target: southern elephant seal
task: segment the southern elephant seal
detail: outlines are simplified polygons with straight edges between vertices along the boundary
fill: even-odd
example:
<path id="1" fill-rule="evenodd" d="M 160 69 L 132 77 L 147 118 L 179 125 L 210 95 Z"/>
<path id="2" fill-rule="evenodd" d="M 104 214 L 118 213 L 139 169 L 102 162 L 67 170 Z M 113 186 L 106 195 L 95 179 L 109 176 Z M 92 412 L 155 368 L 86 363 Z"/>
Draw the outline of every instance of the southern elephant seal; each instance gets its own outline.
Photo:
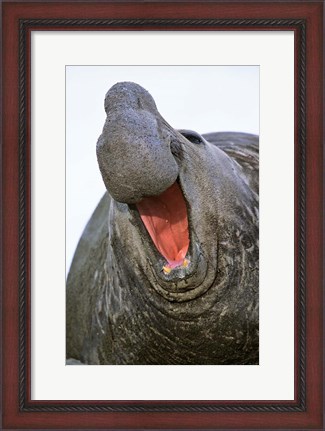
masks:
<path id="1" fill-rule="evenodd" d="M 259 264 L 258 191 L 258 136 L 241 133 L 214 133 L 202 136 L 195 132 L 185 130 L 175 131 L 160 115 L 150 94 L 139 85 L 129 82 L 115 84 L 106 94 L 105 105 L 107 117 L 102 134 L 97 141 L 97 154 L 99 166 L 107 191 L 91 218 L 79 242 L 67 280 L 67 358 L 73 358 L 85 364 L 258 364 L 259 352 L 258 321 Z"/>

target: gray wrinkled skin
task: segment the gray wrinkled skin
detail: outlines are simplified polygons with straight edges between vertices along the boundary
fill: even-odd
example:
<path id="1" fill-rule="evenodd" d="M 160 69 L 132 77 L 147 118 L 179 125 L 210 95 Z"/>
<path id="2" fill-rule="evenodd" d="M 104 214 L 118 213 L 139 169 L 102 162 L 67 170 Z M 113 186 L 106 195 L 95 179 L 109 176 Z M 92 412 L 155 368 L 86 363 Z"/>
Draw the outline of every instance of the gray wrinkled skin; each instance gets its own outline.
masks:
<path id="1" fill-rule="evenodd" d="M 107 93 L 105 101 L 107 119 L 97 145 L 98 162 L 108 192 L 103 197 L 85 229 L 77 248 L 67 281 L 67 357 L 88 364 L 258 364 L 259 356 L 258 319 L 259 254 L 258 151 L 258 136 L 240 133 L 213 133 L 203 136 L 191 131 L 176 131 L 161 117 L 151 96 L 135 83 L 118 83 Z M 142 222 L 134 204 L 144 196 L 158 195 L 172 184 L 177 177 L 188 207 L 190 245 L 187 257 L 191 262 L 187 268 L 176 269 L 166 276 L 161 269 L 166 262 L 156 249 Z"/>

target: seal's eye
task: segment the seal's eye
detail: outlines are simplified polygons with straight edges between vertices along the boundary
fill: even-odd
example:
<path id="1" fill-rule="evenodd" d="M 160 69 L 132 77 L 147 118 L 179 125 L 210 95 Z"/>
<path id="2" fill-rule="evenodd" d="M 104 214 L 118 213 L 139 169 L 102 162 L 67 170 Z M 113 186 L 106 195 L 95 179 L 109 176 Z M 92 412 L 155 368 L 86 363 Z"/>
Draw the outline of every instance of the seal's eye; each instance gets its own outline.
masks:
<path id="1" fill-rule="evenodd" d="M 191 142 L 195 144 L 202 144 L 204 143 L 203 139 L 200 134 L 194 131 L 188 130 L 179 130 L 180 133 L 187 139 Z"/>

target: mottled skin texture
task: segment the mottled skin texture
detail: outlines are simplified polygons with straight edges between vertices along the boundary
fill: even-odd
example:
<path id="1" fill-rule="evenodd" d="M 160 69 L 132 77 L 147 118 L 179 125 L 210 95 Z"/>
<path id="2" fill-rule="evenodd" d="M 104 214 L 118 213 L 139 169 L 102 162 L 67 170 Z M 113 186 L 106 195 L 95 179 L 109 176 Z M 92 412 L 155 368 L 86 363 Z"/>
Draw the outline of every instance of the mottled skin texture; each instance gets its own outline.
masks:
<path id="1" fill-rule="evenodd" d="M 214 133 L 202 136 L 194 132 L 174 130 L 159 114 L 152 98 L 144 89 L 134 83 L 119 83 L 107 93 L 105 104 L 108 117 L 97 145 L 97 155 L 104 182 L 108 190 L 97 207 L 80 240 L 67 280 L 67 358 L 73 358 L 87 364 L 258 364 L 259 351 L 258 322 L 259 251 L 258 244 L 258 136 L 239 133 Z M 161 268 L 165 262 L 155 248 L 141 220 L 134 204 L 144 196 L 159 194 L 174 182 L 177 177 L 187 204 L 190 231 L 189 266 L 164 274 Z M 132 157 L 135 141 L 137 156 Z"/>

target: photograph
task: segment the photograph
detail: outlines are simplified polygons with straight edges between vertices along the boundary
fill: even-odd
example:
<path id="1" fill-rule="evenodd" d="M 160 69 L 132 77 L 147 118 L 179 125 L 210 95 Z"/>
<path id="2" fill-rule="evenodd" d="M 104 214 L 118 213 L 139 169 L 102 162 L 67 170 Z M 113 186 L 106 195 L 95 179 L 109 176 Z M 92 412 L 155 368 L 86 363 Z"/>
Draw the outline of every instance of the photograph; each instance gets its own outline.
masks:
<path id="1" fill-rule="evenodd" d="M 259 358 L 259 66 L 66 66 L 66 79 L 66 360 L 69 365 L 258 365 Z"/>

